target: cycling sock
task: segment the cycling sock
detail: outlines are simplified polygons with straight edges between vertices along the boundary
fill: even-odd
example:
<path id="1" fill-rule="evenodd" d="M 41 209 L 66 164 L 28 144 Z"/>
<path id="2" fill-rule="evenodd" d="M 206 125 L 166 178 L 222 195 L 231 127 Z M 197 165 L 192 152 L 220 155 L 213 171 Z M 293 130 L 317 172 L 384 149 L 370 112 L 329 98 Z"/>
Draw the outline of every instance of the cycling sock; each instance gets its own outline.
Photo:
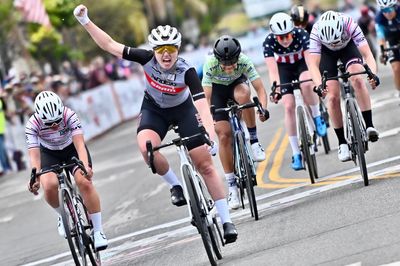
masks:
<path id="1" fill-rule="evenodd" d="M 93 231 L 95 232 L 102 231 L 102 225 L 101 212 L 99 212 L 95 213 L 89 214 L 93 225 Z"/>
<path id="2" fill-rule="evenodd" d="M 233 172 L 231 173 L 225 173 L 225 177 L 228 184 L 229 189 L 231 187 L 236 187 L 237 185 L 236 178 Z"/>
<path id="3" fill-rule="evenodd" d="M 339 145 L 343 144 L 347 144 L 347 142 L 345 138 L 344 132 L 344 128 L 342 127 L 340 128 L 334 128 L 334 130 L 336 134 L 338 139 Z"/>
<path id="4" fill-rule="evenodd" d="M 309 105 L 310 109 L 311 109 L 312 117 L 314 118 L 320 116 L 321 116 L 320 110 L 319 108 L 319 104 L 315 105 Z"/>
<path id="5" fill-rule="evenodd" d="M 293 155 L 300 154 L 300 148 L 299 150 L 298 140 L 297 136 L 289 136 L 289 141 L 292 149 L 292 153 Z"/>
<path id="6" fill-rule="evenodd" d="M 176 175 L 170 167 L 169 170 L 165 174 L 161 176 L 170 186 L 171 187 L 178 185 L 182 186 L 178 179 Z"/>
<path id="7" fill-rule="evenodd" d="M 365 110 L 367 111 L 363 111 L 362 114 L 364 120 L 366 125 L 366 128 L 371 127 L 373 127 L 372 118 L 372 111 L 370 110 Z"/>
<path id="8" fill-rule="evenodd" d="M 253 144 L 258 142 L 257 132 L 257 128 L 256 127 L 250 128 L 248 126 L 248 131 L 250 135 L 250 144 Z"/>
<path id="9" fill-rule="evenodd" d="M 232 222 L 229 212 L 227 201 L 224 197 L 223 199 L 217 200 L 215 201 L 215 205 L 218 213 L 221 220 L 222 225 L 223 224 L 227 222 Z"/>

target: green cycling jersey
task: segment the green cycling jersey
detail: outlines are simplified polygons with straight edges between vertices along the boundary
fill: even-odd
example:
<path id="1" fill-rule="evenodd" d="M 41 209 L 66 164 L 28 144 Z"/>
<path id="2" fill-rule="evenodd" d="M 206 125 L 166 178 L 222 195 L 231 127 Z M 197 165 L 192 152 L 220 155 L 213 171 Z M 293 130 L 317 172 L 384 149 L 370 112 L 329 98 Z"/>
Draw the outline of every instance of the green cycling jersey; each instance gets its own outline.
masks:
<path id="1" fill-rule="evenodd" d="M 202 86 L 212 87 L 212 83 L 219 84 L 227 86 L 240 77 L 243 73 L 251 82 L 260 77 L 249 57 L 241 53 L 237 62 L 237 66 L 233 72 L 228 74 L 222 69 L 217 59 L 214 55 L 208 57 L 203 67 L 203 73 Z"/>

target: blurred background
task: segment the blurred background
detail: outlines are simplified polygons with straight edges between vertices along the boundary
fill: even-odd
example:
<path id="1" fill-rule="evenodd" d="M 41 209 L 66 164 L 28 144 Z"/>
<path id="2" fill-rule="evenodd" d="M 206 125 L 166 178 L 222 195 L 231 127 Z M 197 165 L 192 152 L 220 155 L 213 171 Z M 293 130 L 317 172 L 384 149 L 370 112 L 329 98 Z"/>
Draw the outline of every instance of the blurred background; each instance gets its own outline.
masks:
<path id="1" fill-rule="evenodd" d="M 375 10 L 375 1 L 347 0 L 340 1 L 332 0 L 312 0 L 306 1 L 278 0 L 91 0 L 82 1 L 74 0 L 0 0 L 0 98 L 3 103 L 0 118 L 4 115 L 4 123 L 0 123 L 0 136 L 5 136 L 4 144 L 7 148 L 8 165 L 0 164 L 0 177 L 10 172 L 26 169 L 25 157 L 24 128 L 27 119 L 33 112 L 33 101 L 36 94 L 43 90 L 53 90 L 66 101 L 71 98 L 76 98 L 86 91 L 94 90 L 102 85 L 114 82 L 141 78 L 141 68 L 138 64 L 115 58 L 100 50 L 73 16 L 73 10 L 79 4 L 87 5 L 91 19 L 117 41 L 130 46 L 147 48 L 146 41 L 150 30 L 157 25 L 169 24 L 178 28 L 183 36 L 181 55 L 189 60 L 197 69 L 201 69 L 202 64 L 214 41 L 221 34 L 235 35 L 241 42 L 243 52 L 249 56 L 257 66 L 263 66 L 262 42 L 268 33 L 268 19 L 278 11 L 288 12 L 293 5 L 298 4 L 304 5 L 311 15 L 311 20 L 317 19 L 324 10 L 333 9 L 350 14 L 357 21 L 366 9 L 368 17 L 373 17 Z M 88 97 L 88 103 L 93 105 L 93 97 Z M 136 87 L 143 90 L 140 81 Z"/>

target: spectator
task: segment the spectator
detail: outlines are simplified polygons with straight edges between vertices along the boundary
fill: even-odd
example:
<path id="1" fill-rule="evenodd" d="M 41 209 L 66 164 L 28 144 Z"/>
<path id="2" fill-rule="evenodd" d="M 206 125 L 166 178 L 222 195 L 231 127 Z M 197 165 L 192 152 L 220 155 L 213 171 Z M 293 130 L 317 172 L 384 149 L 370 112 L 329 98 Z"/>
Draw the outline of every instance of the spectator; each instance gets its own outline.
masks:
<path id="1" fill-rule="evenodd" d="M 0 163 L 1 167 L 0 172 L 0 176 L 6 174 L 9 170 L 10 172 L 11 168 L 6 150 L 5 143 L 5 139 L 6 123 L 7 125 L 6 118 L 6 105 L 3 97 L 7 95 L 5 93 L 2 89 L 0 97 Z"/>
<path id="2" fill-rule="evenodd" d="M 103 58 L 99 57 L 96 57 L 93 61 L 92 65 L 93 69 L 90 71 L 89 78 L 89 89 L 96 87 L 108 81 L 109 80 L 106 74 L 104 67 L 104 62 Z"/>

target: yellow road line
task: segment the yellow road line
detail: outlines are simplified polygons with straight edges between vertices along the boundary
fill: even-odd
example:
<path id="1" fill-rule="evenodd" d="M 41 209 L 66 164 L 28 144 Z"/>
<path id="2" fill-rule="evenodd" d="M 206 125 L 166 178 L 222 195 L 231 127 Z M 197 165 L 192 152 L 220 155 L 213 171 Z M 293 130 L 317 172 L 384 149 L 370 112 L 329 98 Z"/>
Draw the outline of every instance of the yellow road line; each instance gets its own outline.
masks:
<path id="1" fill-rule="evenodd" d="M 270 184 L 268 184 L 264 183 L 263 177 L 270 158 L 273 151 L 277 145 L 282 133 L 283 129 L 281 126 L 275 134 L 271 142 L 266 151 L 266 159 L 258 164 L 257 169 L 256 178 L 258 187 L 267 188 L 266 186 Z"/>

